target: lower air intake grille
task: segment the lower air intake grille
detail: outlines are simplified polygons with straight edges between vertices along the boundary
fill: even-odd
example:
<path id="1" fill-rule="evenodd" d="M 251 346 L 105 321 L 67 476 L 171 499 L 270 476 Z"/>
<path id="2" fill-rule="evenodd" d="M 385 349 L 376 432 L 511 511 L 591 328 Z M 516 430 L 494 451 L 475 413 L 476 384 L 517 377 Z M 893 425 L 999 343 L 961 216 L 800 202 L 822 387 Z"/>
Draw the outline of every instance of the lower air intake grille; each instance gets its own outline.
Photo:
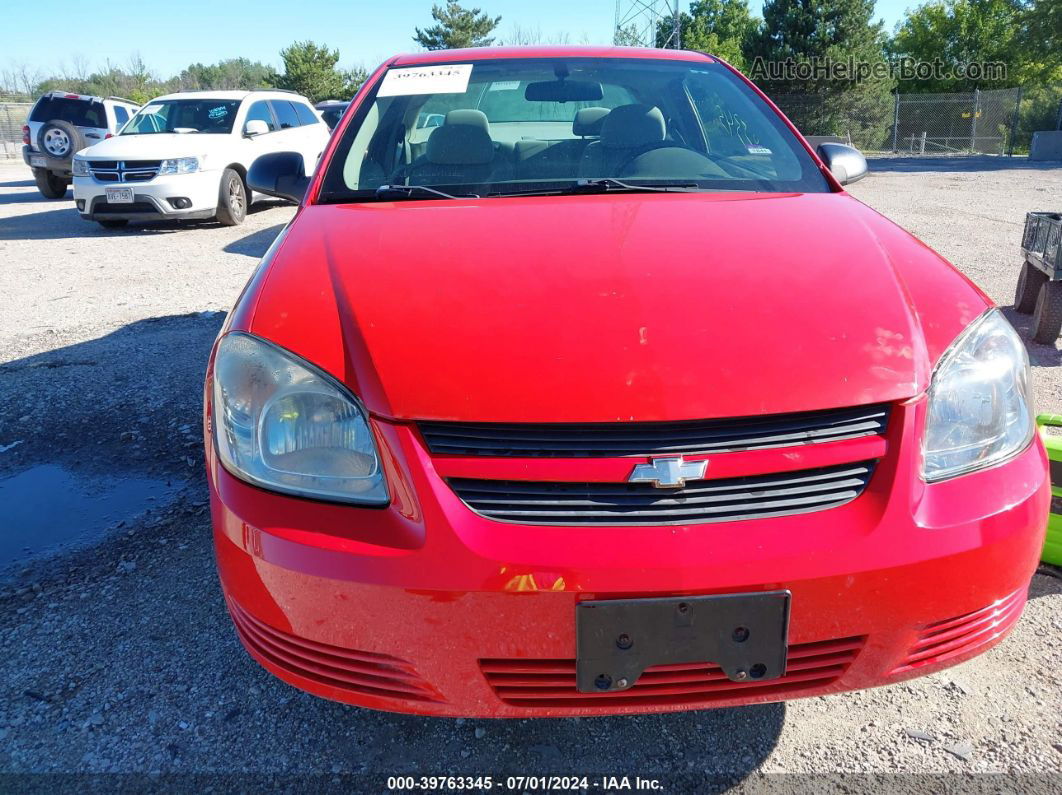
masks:
<path id="1" fill-rule="evenodd" d="M 861 407 L 733 419 L 667 422 L 567 424 L 525 424 L 421 422 L 419 427 L 431 452 L 437 454 L 502 457 L 615 457 L 635 455 L 710 453 L 782 447 L 843 440 L 885 433 L 889 412 L 887 403 Z"/>
<path id="2" fill-rule="evenodd" d="M 485 659 L 480 661 L 481 670 L 496 695 L 505 703 L 520 707 L 569 708 L 598 707 L 605 709 L 619 705 L 684 705 L 740 698 L 748 694 L 784 697 L 789 694 L 830 684 L 840 677 L 856 657 L 865 642 L 862 636 L 789 646 L 786 674 L 777 679 L 765 681 L 732 682 L 719 667 L 708 663 L 672 664 L 649 667 L 629 690 L 597 694 L 581 693 L 576 686 L 576 664 L 574 659 Z"/>
<path id="3" fill-rule="evenodd" d="M 828 509 L 842 505 L 858 497 L 864 490 L 872 474 L 874 461 L 823 468 L 726 479 L 691 481 L 681 489 L 660 489 L 648 483 L 593 483 L 506 481 L 452 478 L 447 481 L 469 508 L 489 519 L 526 524 L 568 525 L 654 525 L 714 522 L 780 516 Z"/>
<path id="4" fill-rule="evenodd" d="M 892 671 L 893 674 L 903 673 L 926 665 L 942 662 L 985 645 L 1009 631 L 1019 619 L 1027 597 L 1026 589 L 1022 589 L 980 610 L 949 619 L 932 623 L 922 628 L 916 641 L 902 664 Z"/>
<path id="5" fill-rule="evenodd" d="M 230 599 L 229 607 L 238 635 L 247 648 L 265 660 L 293 674 L 357 694 L 417 701 L 439 701 L 443 700 L 415 671 L 408 662 L 389 655 L 353 650 L 300 638 L 281 631 L 253 617 Z"/>

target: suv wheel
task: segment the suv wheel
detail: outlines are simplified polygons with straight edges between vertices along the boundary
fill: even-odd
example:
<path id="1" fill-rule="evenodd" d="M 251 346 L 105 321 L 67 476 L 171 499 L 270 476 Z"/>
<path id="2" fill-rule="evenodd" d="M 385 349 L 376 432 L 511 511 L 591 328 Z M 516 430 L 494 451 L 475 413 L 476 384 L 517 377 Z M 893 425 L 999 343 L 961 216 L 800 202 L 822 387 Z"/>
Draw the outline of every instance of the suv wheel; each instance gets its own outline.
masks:
<path id="1" fill-rule="evenodd" d="M 248 191 L 242 178 L 238 172 L 228 167 L 223 172 L 220 185 L 218 208 L 216 214 L 217 219 L 222 225 L 231 226 L 242 224 L 246 217 L 248 202 Z"/>
<path id="2" fill-rule="evenodd" d="M 38 132 L 37 141 L 38 149 L 49 158 L 60 161 L 69 161 L 75 153 L 87 145 L 83 135 L 74 125 L 62 120 L 51 120 L 42 126 Z"/>
<path id="3" fill-rule="evenodd" d="M 34 169 L 34 178 L 40 193 L 46 198 L 51 199 L 60 199 L 64 197 L 69 186 L 69 180 L 58 176 L 44 169 Z"/>

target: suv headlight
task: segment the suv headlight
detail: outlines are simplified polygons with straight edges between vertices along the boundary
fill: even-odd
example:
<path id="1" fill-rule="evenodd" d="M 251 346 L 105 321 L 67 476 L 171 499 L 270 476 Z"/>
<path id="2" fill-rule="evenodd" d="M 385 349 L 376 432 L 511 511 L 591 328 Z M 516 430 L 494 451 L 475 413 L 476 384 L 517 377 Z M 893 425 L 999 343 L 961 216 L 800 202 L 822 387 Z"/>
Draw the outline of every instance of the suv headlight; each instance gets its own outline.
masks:
<path id="1" fill-rule="evenodd" d="M 232 332 L 220 340 L 213 372 L 213 431 L 221 461 L 232 474 L 267 489 L 312 498 L 375 505 L 387 504 L 389 498 L 377 451 L 365 412 L 356 399 L 339 383 L 310 364 L 268 342 L 243 332 Z"/>
<path id="2" fill-rule="evenodd" d="M 73 176 L 84 177 L 90 176 L 89 166 L 86 160 L 75 157 L 72 162 L 72 172 Z"/>
<path id="3" fill-rule="evenodd" d="M 177 174 L 192 173 L 198 171 L 200 167 L 200 159 L 197 157 L 180 157 L 182 158 L 168 159 L 163 160 L 160 166 L 159 175 Z"/>
<path id="4" fill-rule="evenodd" d="M 930 387 L 923 447 L 923 476 L 928 481 L 938 481 L 994 465 L 1021 451 L 1031 440 L 1035 429 L 1030 394 L 1030 367 L 1025 347 L 1015 331 L 998 310 L 991 310 L 972 323 L 946 351 L 934 371 Z"/>

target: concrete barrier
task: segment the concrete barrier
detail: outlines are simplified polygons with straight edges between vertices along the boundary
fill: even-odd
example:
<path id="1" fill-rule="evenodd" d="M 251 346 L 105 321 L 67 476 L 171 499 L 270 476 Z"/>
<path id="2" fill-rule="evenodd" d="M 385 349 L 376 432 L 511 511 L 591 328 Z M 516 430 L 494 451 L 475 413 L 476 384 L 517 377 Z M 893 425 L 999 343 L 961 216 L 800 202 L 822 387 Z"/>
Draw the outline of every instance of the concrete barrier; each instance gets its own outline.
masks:
<path id="1" fill-rule="evenodd" d="M 1057 131 L 1038 131 L 1033 133 L 1030 150 L 1029 161 L 1062 161 L 1062 130 Z"/>

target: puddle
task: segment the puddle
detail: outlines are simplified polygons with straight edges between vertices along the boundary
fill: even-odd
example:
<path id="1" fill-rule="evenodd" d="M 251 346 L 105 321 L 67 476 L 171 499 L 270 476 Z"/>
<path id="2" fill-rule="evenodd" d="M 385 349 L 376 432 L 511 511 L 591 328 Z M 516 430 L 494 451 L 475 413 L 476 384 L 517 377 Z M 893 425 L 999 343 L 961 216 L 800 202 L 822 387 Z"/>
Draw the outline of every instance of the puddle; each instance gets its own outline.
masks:
<path id="1" fill-rule="evenodd" d="M 136 477 L 80 477 L 56 465 L 47 464 L 33 467 L 13 476 L 0 480 L 0 568 L 64 548 L 82 546 L 102 538 L 107 528 L 122 520 L 128 520 L 151 508 L 163 506 L 173 498 L 182 484 L 178 482 Z"/>

